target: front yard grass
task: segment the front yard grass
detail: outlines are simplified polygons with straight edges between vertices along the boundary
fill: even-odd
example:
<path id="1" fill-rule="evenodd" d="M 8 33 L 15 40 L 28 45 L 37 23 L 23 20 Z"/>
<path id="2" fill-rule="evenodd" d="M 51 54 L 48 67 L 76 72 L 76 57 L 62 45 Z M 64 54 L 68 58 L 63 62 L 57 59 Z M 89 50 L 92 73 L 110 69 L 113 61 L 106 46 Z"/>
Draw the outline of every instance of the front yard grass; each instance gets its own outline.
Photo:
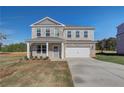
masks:
<path id="1" fill-rule="evenodd" d="M 104 54 L 99 53 L 96 55 L 96 59 L 107 62 L 111 62 L 124 65 L 124 56 L 117 55 L 116 53 L 102 53 Z"/>
<path id="2" fill-rule="evenodd" d="M 7 57 L 0 56 L 0 86 L 3 87 L 19 87 L 17 86 L 24 87 L 73 87 L 73 84 L 71 75 L 69 70 L 68 65 L 66 61 L 60 62 L 53 62 L 49 61 L 43 62 L 43 60 L 33 60 L 33 62 L 23 62 L 23 59 L 21 63 L 19 60 L 19 59 L 23 57 L 15 57 L 5 56 Z"/>

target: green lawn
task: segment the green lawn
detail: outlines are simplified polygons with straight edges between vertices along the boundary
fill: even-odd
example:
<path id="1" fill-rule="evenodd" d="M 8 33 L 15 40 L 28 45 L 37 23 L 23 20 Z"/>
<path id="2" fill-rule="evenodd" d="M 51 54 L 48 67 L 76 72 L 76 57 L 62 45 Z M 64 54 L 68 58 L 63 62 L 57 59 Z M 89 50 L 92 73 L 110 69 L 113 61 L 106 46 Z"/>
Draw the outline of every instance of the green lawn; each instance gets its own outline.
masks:
<path id="1" fill-rule="evenodd" d="M 72 87 L 73 85 L 72 78 L 66 61 L 62 62 L 54 62 L 48 61 L 44 62 L 43 60 L 32 60 L 32 62 L 25 62 L 21 61 L 20 63 L 19 59 L 23 57 L 20 57 L 0 56 L 0 86 L 3 87 L 9 86 L 10 87 L 16 87 L 18 86 L 27 87 L 31 86 L 29 87 Z"/>
<path id="2" fill-rule="evenodd" d="M 124 56 L 120 56 L 115 54 L 97 54 L 96 57 L 96 59 L 103 61 L 111 62 L 124 65 Z"/>

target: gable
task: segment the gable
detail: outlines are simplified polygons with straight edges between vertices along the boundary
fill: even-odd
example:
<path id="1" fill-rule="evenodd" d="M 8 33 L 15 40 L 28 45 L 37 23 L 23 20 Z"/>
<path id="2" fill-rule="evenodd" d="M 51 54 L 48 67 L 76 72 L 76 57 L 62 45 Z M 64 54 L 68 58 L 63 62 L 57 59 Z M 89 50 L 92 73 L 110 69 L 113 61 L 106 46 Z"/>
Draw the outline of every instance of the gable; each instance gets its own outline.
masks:
<path id="1" fill-rule="evenodd" d="M 31 26 L 42 25 L 56 25 L 63 26 L 65 25 L 55 20 L 48 17 L 46 17 L 38 21 L 31 25 Z"/>
<path id="2" fill-rule="evenodd" d="M 48 19 L 46 19 L 42 21 L 34 25 L 61 25 L 59 24 L 54 22 Z"/>

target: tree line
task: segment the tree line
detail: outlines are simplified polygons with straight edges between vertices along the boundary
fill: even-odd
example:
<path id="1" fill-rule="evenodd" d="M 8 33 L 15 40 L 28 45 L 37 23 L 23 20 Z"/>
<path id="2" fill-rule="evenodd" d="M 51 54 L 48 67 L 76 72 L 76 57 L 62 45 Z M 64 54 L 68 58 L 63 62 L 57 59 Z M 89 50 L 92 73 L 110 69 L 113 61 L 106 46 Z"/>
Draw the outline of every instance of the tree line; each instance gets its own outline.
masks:
<path id="1" fill-rule="evenodd" d="M 100 40 L 97 41 L 96 46 L 96 50 L 101 50 L 102 53 L 104 50 L 107 51 L 115 51 L 116 49 L 116 38 L 112 37 L 111 38 Z M 26 44 L 24 43 L 16 43 L 14 44 L 6 45 L 2 47 L 1 46 L 1 51 L 4 52 L 25 52 L 26 50 Z"/>
<path id="2" fill-rule="evenodd" d="M 6 39 L 7 39 L 7 35 L 0 32 L 0 52 L 25 52 L 26 50 L 26 44 L 24 43 L 14 43 L 16 44 L 3 45 L 2 41 Z"/>
<path id="3" fill-rule="evenodd" d="M 3 39 L 7 39 L 7 36 L 1 33 L 0 34 L 0 51 L 3 52 L 22 52 L 26 51 L 26 44 L 24 43 L 18 43 L 7 45 L 2 46 L 2 41 Z M 104 50 L 111 51 L 115 51 L 116 49 L 116 38 L 112 37 L 109 38 L 100 40 L 97 41 L 96 46 L 96 50 L 101 50 L 102 53 Z"/>
<path id="4" fill-rule="evenodd" d="M 0 50 L 2 52 L 25 52 L 26 50 L 26 44 L 24 43 L 14 43 L 16 44 L 11 44 L 2 46 Z"/>
<path id="5" fill-rule="evenodd" d="M 112 37 L 111 37 L 107 39 L 98 40 L 96 44 L 96 50 L 101 50 L 103 53 L 103 50 L 112 51 L 116 51 L 116 46 L 117 42 L 116 44 L 116 38 Z"/>

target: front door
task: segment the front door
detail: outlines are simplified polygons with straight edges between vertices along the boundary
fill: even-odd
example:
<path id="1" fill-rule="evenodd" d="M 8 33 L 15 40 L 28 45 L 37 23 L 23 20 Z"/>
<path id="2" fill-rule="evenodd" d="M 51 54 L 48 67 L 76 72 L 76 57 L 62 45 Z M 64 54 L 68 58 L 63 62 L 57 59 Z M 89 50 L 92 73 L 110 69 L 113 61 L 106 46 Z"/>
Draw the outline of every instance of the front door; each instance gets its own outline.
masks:
<path id="1" fill-rule="evenodd" d="M 59 46 L 53 46 L 53 54 L 54 58 L 59 58 Z"/>

